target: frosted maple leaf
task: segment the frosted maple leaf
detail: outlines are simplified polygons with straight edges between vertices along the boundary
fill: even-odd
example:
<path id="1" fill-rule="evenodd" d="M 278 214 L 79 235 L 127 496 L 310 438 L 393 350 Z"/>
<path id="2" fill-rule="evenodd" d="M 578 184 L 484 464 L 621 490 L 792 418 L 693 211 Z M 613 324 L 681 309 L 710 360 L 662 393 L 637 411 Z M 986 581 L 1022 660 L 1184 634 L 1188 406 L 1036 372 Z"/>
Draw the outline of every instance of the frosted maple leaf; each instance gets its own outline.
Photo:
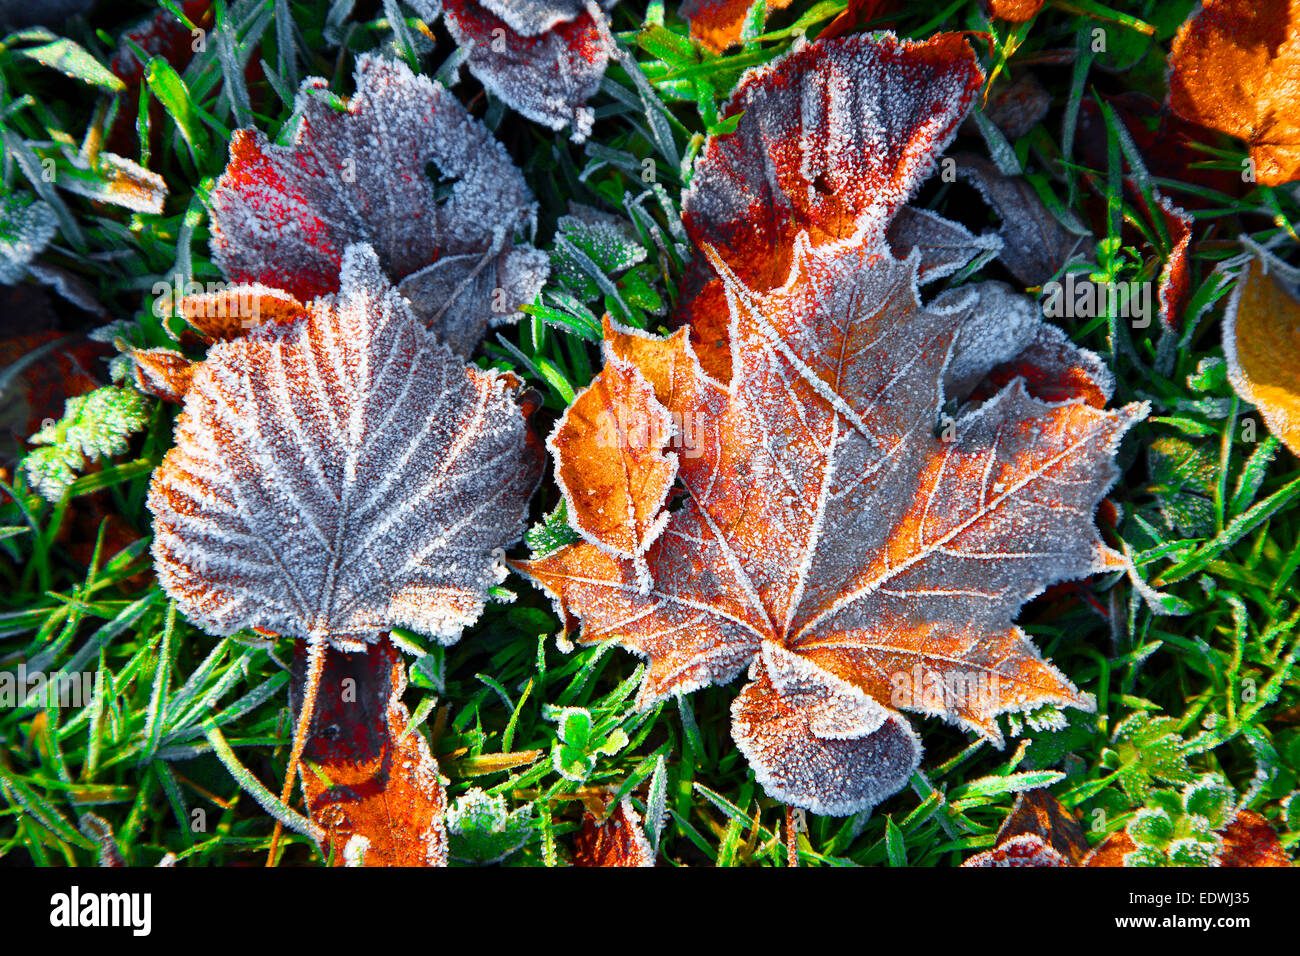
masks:
<path id="1" fill-rule="evenodd" d="M 501 144 L 445 88 L 396 61 L 367 54 L 359 58 L 355 72 L 356 90 L 343 112 L 333 107 L 325 78 L 305 79 L 294 104 L 300 123 L 289 146 L 271 145 L 257 129 L 237 129 L 231 140 L 229 163 L 210 194 L 213 259 L 230 282 L 282 288 L 303 301 L 337 291 L 343 252 L 349 243 L 367 242 L 375 249 L 385 272 L 411 304 L 417 315 L 456 352 L 470 353 L 489 325 L 519 319 L 519 306 L 534 300 L 549 272 L 547 255 L 513 238 L 533 225 L 537 207 L 522 176 Z M 442 201 L 425 169 L 430 162 L 450 185 Z"/>
<path id="2" fill-rule="evenodd" d="M 583 642 L 611 639 L 649 659 L 639 705 L 749 674 L 732 710 L 732 733 L 768 794 L 819 813 L 845 814 L 873 805 L 905 785 L 922 751 L 904 711 L 938 716 L 1001 744 L 997 715 L 1049 705 L 1095 706 L 1040 654 L 1013 621 L 1024 603 L 1053 583 L 1121 566 L 1122 558 L 1101 541 L 1092 513 L 1118 474 L 1112 458 L 1124 431 L 1146 413 L 1140 404 L 1108 412 L 1070 391 L 1062 402 L 1037 398 L 1019 375 L 986 397 L 969 398 L 994 369 L 1017 363 L 1048 377 L 1059 364 L 1108 399 L 1109 384 L 1090 355 L 1048 333 L 1034 304 L 994 282 L 953 290 L 923 307 L 917 293 L 922 251 L 899 258 L 887 239 L 891 221 L 932 163 L 932 153 L 958 122 L 981 78 L 968 49 L 946 37 L 921 46 L 858 36 L 802 49 L 744 82 L 754 128 L 793 136 L 807 155 L 779 153 L 762 136 L 709 150 L 733 161 L 703 165 L 692 186 L 715 225 L 739 208 L 754 211 L 746 230 L 717 230 L 724 245 L 704 244 L 727 310 L 728 380 L 712 376 L 685 328 L 664 341 L 607 323 L 605 369 L 569 408 L 549 441 L 572 524 L 585 540 L 516 566 L 552 595 L 564 620 L 580 619 Z M 776 191 L 785 176 L 824 176 L 836 188 Z M 849 110 L 856 124 L 820 126 L 821 107 Z M 813 90 L 803 111 L 784 98 Z M 786 263 L 783 278 L 771 276 L 771 261 Z M 951 398 L 960 403 L 953 418 L 941 413 Z M 906 103 L 897 88 L 900 77 L 911 84 Z M 799 116 L 815 127 L 797 136 Z"/>
<path id="3" fill-rule="evenodd" d="M 589 136 L 595 114 L 585 103 L 596 92 L 615 47 L 602 7 L 591 0 L 445 0 L 444 12 L 450 35 L 467 53 L 469 70 L 488 90 L 523 116 L 557 130 L 571 126 L 573 140 L 580 143 Z"/>

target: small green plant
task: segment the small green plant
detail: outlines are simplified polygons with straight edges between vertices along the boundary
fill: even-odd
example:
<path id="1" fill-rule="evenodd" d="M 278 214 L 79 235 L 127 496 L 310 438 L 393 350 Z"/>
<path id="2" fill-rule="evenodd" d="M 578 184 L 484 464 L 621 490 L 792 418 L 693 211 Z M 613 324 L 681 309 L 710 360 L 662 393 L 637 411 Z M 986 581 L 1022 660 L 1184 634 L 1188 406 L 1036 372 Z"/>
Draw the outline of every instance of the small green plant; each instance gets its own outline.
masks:
<path id="1" fill-rule="evenodd" d="M 1125 865 L 1138 867 L 1197 867 L 1214 865 L 1224 842 L 1217 832 L 1227 824 L 1233 808 L 1235 794 L 1221 776 L 1208 774 L 1193 781 L 1179 791 L 1161 789 L 1151 792 L 1145 805 L 1127 826 L 1127 832 L 1137 846 L 1135 850 L 1125 855 Z"/>

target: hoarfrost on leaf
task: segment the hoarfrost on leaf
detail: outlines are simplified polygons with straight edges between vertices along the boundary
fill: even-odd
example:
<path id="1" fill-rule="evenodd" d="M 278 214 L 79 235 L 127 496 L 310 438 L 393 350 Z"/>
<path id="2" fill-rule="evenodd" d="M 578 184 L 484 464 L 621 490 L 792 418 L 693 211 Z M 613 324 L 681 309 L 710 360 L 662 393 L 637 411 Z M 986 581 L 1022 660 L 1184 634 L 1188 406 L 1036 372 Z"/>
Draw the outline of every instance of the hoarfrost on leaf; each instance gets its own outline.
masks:
<path id="1" fill-rule="evenodd" d="M 245 338 L 217 344 L 194 372 L 176 432 L 176 444 L 155 472 L 148 500 L 155 517 L 154 558 L 160 582 L 188 615 L 213 633 L 228 634 L 251 625 L 349 648 L 398 624 L 451 641 L 478 616 L 490 588 L 505 577 L 500 551 L 517 541 L 541 466 L 510 377 L 465 365 L 423 328 L 383 275 L 377 255 L 367 246 L 353 246 L 344 256 L 340 293 L 331 301 L 317 300 L 303 321 L 257 327 Z"/>
<path id="2" fill-rule="evenodd" d="M 598 90 L 608 62 L 616 50 L 606 17 L 596 2 L 509 0 L 449 0 L 445 4 L 445 21 L 454 41 L 467 51 L 469 70 L 490 92 L 520 114 L 557 131 L 570 126 L 572 140 L 582 143 L 591 133 L 595 113 L 584 104 Z"/>
<path id="3" fill-rule="evenodd" d="M 305 79 L 295 103 L 300 122 L 290 145 L 271 145 L 259 130 L 237 130 L 231 140 L 230 161 L 211 194 L 213 259 L 232 283 L 263 283 L 287 291 L 302 301 L 336 291 L 345 247 L 363 241 L 374 247 L 386 275 L 410 296 L 416 314 L 463 354 L 473 349 L 489 322 L 518 320 L 518 306 L 532 301 L 546 277 L 546 256 L 513 240 L 533 224 L 537 207 L 525 182 L 502 145 L 444 87 L 397 62 L 370 53 L 357 60 L 355 92 L 342 113 L 331 106 L 326 79 Z M 443 200 L 425 170 L 430 162 L 449 183 Z"/>
<path id="4" fill-rule="evenodd" d="M 583 643 L 613 639 L 649 660 L 639 705 L 751 674 L 733 709 L 733 734 L 769 794 L 822 813 L 850 813 L 881 801 L 906 783 L 921 750 L 902 710 L 940 717 L 1002 744 L 997 715 L 1055 705 L 1094 708 L 1013 623 L 1022 605 L 1051 584 L 1124 565 L 1101 539 L 1092 514 L 1117 475 L 1114 454 L 1124 432 L 1147 412 L 1139 403 L 1112 412 L 1086 401 L 1076 380 L 1044 383 L 1066 392 L 1060 401 L 1044 401 L 1017 375 L 990 390 L 984 384 L 1040 341 L 1041 316 L 1031 303 L 996 285 L 972 286 L 924 308 L 917 295 L 919 251 L 897 259 L 886 235 L 891 220 L 960 120 L 981 80 L 965 42 L 942 37 L 923 45 L 863 36 L 807 47 L 743 79 L 737 101 L 747 109 L 735 136 L 711 141 L 693 184 L 693 235 L 715 273 L 726 317 L 727 379 L 716 376 L 685 329 L 665 340 L 607 323 L 605 369 L 579 398 L 638 422 L 658 405 L 693 430 L 692 453 L 675 456 L 682 505 L 667 509 L 661 465 L 640 444 L 620 438 L 612 448 L 627 466 L 626 508 L 615 508 L 598 529 L 576 505 L 615 470 L 600 470 L 588 486 L 576 463 L 591 450 L 586 442 L 551 442 L 568 496 L 570 521 L 588 539 L 516 566 L 552 596 L 563 621 L 581 620 Z M 1062 370 L 1089 369 L 1093 359 L 1064 340 L 1048 351 Z M 621 539 L 646 548 L 611 547 L 608 524 L 626 513 Z M 958 385 L 973 391 L 952 417 L 939 415 Z M 828 111 L 854 120 L 820 124 Z"/>

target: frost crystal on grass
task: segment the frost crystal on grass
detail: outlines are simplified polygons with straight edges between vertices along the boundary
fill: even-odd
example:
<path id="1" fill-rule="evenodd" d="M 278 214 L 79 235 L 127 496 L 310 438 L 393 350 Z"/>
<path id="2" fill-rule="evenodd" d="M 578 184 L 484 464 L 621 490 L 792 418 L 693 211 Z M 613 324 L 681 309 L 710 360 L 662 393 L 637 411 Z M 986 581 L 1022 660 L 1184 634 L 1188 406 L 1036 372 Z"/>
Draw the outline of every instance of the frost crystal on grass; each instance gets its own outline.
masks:
<path id="1" fill-rule="evenodd" d="M 23 464 L 29 482 L 35 490 L 48 500 L 57 502 L 88 462 L 119 455 L 126 451 L 130 436 L 148 425 L 149 401 L 135 389 L 108 386 L 67 400 L 63 418 L 30 437 L 30 443 L 43 446 L 26 457 Z"/>
<path id="2" fill-rule="evenodd" d="M 295 102 L 300 124 L 289 146 L 270 145 L 258 130 L 238 130 L 231 139 L 230 162 L 212 192 L 212 257 L 231 282 L 263 284 L 288 291 L 303 301 L 336 291 L 345 246 L 364 241 L 373 247 L 388 278 L 409 293 L 417 315 L 462 353 L 470 352 L 490 322 L 517 320 L 519 305 L 532 301 L 546 277 L 546 257 L 525 245 L 514 246 L 514 235 L 531 227 L 537 209 L 530 191 L 502 145 L 446 89 L 402 64 L 371 54 L 358 59 L 355 93 L 341 112 L 332 105 L 326 79 L 306 79 Z M 435 184 L 425 171 L 430 162 L 443 180 Z"/>
<path id="3" fill-rule="evenodd" d="M 212 633 L 225 634 L 253 625 L 301 638 L 329 638 L 339 647 L 355 646 L 398 624 L 451 641 L 480 614 L 488 589 L 504 578 L 501 550 L 518 540 L 540 466 L 509 377 L 467 366 L 424 329 L 384 277 L 374 251 L 358 245 L 344 255 L 340 294 L 312 304 L 309 317 L 288 325 L 262 325 L 244 338 L 215 345 L 193 375 L 172 449 L 154 475 L 148 503 L 155 516 L 154 558 L 161 583 L 188 614 Z"/>

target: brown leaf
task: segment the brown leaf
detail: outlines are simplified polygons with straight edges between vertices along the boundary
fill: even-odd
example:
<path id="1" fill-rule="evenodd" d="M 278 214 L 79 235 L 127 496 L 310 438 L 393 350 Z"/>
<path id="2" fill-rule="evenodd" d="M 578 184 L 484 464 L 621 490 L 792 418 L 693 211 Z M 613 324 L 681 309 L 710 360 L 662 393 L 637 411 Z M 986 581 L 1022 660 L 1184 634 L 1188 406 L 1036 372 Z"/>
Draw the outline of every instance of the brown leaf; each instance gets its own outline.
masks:
<path id="1" fill-rule="evenodd" d="M 568 406 L 547 444 L 557 461 L 556 477 L 575 528 L 590 541 L 616 557 L 633 559 L 644 572 L 644 553 L 666 525 L 667 512 L 663 510 L 677 473 L 677 453 L 667 450 L 672 443 L 680 444 L 681 427 L 656 396 L 656 386 L 619 352 L 659 346 L 659 342 L 614 328 L 606 317 L 605 371 Z M 679 345 L 684 345 L 684 331 L 676 336 Z M 649 588 L 649 578 L 643 574 L 642 585 Z"/>
<path id="2" fill-rule="evenodd" d="M 1231 382 L 1240 396 L 1257 407 L 1272 432 L 1296 454 L 1300 454 L 1300 301 L 1274 277 L 1266 274 L 1264 264 L 1253 258 L 1243 270 L 1232 293 L 1223 321 L 1223 346 Z"/>
<path id="3" fill-rule="evenodd" d="M 974 855 L 960 865 L 973 868 L 986 867 L 1002 868 L 1015 867 L 1067 867 L 1076 865 L 1036 834 L 1025 833 L 1000 841 L 993 849 Z"/>
<path id="4" fill-rule="evenodd" d="M 624 797 L 608 814 L 603 821 L 590 811 L 586 812 L 580 829 L 574 838 L 573 864 L 582 867 L 654 867 L 655 857 L 642 829 L 641 821 L 628 797 Z M 612 798 L 605 799 L 607 811 Z"/>
<path id="5" fill-rule="evenodd" d="M 1169 106 L 1186 119 L 1246 140 L 1255 169 L 1255 178 L 1264 185 L 1280 185 L 1300 177 L 1300 15 L 1300 0 L 1206 0 L 1180 28 L 1173 42 L 1169 63 Z"/>
<path id="6" fill-rule="evenodd" d="M 1239 810 L 1225 828 L 1218 832 L 1224 841 L 1218 864 L 1224 867 L 1288 867 L 1292 865 L 1290 856 L 1281 843 L 1273 827 L 1260 814 L 1247 810 Z"/>
<path id="7" fill-rule="evenodd" d="M 191 382 L 195 364 L 179 352 L 164 347 L 132 351 L 134 384 L 140 391 L 178 404 L 182 402 Z"/>
<path id="8" fill-rule="evenodd" d="M 1269 823 L 1261 816 L 1249 810 L 1239 810 L 1227 826 L 1215 832 L 1224 841 L 1219 853 L 1218 865 L 1226 867 L 1288 867 L 1292 865 L 1288 854 Z M 1080 865 L 1088 867 L 1126 867 L 1125 857 L 1138 848 L 1125 829 L 1111 834 L 1088 854 Z"/>
<path id="9" fill-rule="evenodd" d="M 1009 139 L 1015 140 L 1029 133 L 1047 114 L 1051 101 L 1050 95 L 1032 72 L 1024 71 L 1019 73 L 1014 80 L 998 84 L 984 107 L 985 115 L 1001 129 Z"/>
<path id="10" fill-rule="evenodd" d="M 446 802 L 436 763 L 419 729 L 406 730 L 410 717 L 400 698 L 406 682 L 404 663 L 389 639 L 382 639 L 353 654 L 330 650 L 325 662 L 302 756 L 305 800 L 313 821 L 323 829 L 335 866 L 446 866 L 447 840 L 444 825 Z M 306 641 L 295 643 L 293 701 L 295 715 L 300 714 L 308 660 Z"/>
<path id="11" fill-rule="evenodd" d="M 1169 235 L 1171 248 L 1163 263 L 1158 283 L 1158 298 L 1160 306 L 1160 318 L 1166 329 L 1177 330 L 1181 327 L 1182 311 L 1189 295 L 1191 282 L 1189 256 L 1194 220 L 1186 211 L 1176 206 L 1167 198 L 1157 191 L 1155 195 L 1158 207 L 1155 213 L 1160 216 Z"/>
<path id="12" fill-rule="evenodd" d="M 1022 791 L 996 836 L 994 847 L 965 861 L 962 865 L 967 867 L 1056 866 L 1077 866 L 1088 849 L 1087 841 L 1073 814 L 1045 789 Z"/>

